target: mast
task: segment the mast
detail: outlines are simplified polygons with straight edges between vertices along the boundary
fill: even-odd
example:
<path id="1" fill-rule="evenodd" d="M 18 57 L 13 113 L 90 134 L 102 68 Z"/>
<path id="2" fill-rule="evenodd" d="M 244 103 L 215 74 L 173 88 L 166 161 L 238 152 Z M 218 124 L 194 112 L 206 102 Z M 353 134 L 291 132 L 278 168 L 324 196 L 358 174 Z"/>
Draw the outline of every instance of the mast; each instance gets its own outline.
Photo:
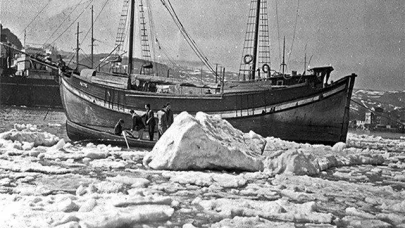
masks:
<path id="1" fill-rule="evenodd" d="M 282 67 L 282 74 L 284 77 L 285 71 L 285 65 L 286 67 L 285 60 L 285 38 L 284 36 L 283 45 L 283 61 L 281 65 Z"/>
<path id="2" fill-rule="evenodd" d="M 1 57 L 4 57 L 2 56 L 3 54 L 3 47 L 5 47 L 1 44 L 3 44 L 2 41 L 2 29 L 3 27 L 1 21 L 0 22 L 0 66 L 3 67 L 3 61 Z"/>
<path id="3" fill-rule="evenodd" d="M 76 55 L 76 70 L 80 69 L 79 68 L 79 21 L 77 24 L 77 34 L 76 32 L 77 38 L 76 36 L 77 40 Z"/>
<path id="4" fill-rule="evenodd" d="M 94 24 L 93 17 L 93 12 L 94 14 L 93 8 L 93 4 L 91 7 L 91 68 L 95 67 L 94 66 L 94 58 L 93 54 L 94 48 L 94 35 L 93 31 L 94 33 L 93 22 Z"/>
<path id="5" fill-rule="evenodd" d="M 303 75 L 307 74 L 306 73 L 307 65 L 307 58 L 306 51 L 307 45 L 305 45 L 304 56 L 304 68 Z"/>
<path id="6" fill-rule="evenodd" d="M 248 16 L 244 44 L 243 43 L 242 57 L 239 70 L 239 74 L 238 78 L 243 77 L 243 82 L 247 78 L 250 80 L 258 78 L 260 74 L 260 70 L 264 70 L 261 66 L 269 66 L 270 62 L 270 44 L 267 7 L 267 0 L 251 0 Z"/>
<path id="7" fill-rule="evenodd" d="M 24 30 L 24 48 L 26 48 L 26 30 Z"/>
<path id="8" fill-rule="evenodd" d="M 260 4 L 261 4 L 260 0 L 257 0 L 256 15 L 255 29 L 254 38 L 254 47 L 253 52 L 252 69 L 252 80 L 255 80 L 256 64 L 257 58 L 257 54 L 258 42 L 259 34 L 260 10 Z"/>
<path id="9" fill-rule="evenodd" d="M 129 78 L 132 73 L 132 68 L 133 50 L 134 31 L 134 17 L 135 13 L 134 12 L 135 0 L 129 0 L 131 1 L 130 16 L 130 23 L 129 30 L 130 28 L 129 35 L 129 47 L 128 54 L 129 52 L 128 67 L 128 72 Z"/>

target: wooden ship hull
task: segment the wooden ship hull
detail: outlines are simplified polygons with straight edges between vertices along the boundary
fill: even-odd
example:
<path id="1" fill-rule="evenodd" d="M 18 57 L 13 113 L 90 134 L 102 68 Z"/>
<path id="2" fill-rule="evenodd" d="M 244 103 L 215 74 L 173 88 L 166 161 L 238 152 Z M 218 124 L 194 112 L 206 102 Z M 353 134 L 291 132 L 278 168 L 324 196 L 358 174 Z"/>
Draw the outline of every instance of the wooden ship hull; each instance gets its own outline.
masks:
<path id="1" fill-rule="evenodd" d="M 178 26 L 184 38 L 215 77 L 215 84 L 207 84 L 207 81 L 203 82 L 202 75 L 200 80 L 191 76 L 178 78 L 170 76 L 169 71 L 166 78 L 157 76 L 157 65 L 151 58 L 150 41 L 145 32 L 141 36 L 143 57 L 150 60 L 136 71 L 133 63 L 134 45 L 135 1 L 124 1 L 123 9 L 129 13 L 121 15 L 123 20 L 129 15 L 129 40 L 127 74 L 117 73 L 108 74 L 89 69 L 74 73 L 65 71 L 60 78 L 60 90 L 62 102 L 68 121 L 75 124 L 69 125 L 68 136 L 72 139 L 95 138 L 92 134 L 76 126 L 82 126 L 90 128 L 101 127 L 112 129 L 119 119 L 123 119 L 125 123 L 124 128 L 129 129 L 132 123 L 129 111 L 133 110 L 142 116 L 145 112 L 145 104 L 150 104 L 154 112 L 169 103 L 175 115 L 185 111 L 193 115 L 200 111 L 212 115 L 218 115 L 243 132 L 253 131 L 265 137 L 270 136 L 301 142 L 331 144 L 346 141 L 349 119 L 349 105 L 356 75 L 352 74 L 332 83 L 328 83 L 330 73 L 334 70 L 331 66 L 312 68 L 309 73 L 298 74 L 294 70 L 291 75 L 285 73 L 285 40 L 283 52 L 282 72 L 272 71 L 270 65 L 270 45 L 267 38 L 269 34 L 265 23 L 267 16 L 261 9 L 267 8 L 267 1 L 252 0 L 246 33 L 246 38 L 237 82 L 225 81 L 225 69 L 221 67 L 219 75 L 182 26 Z M 120 23 L 117 35 L 117 48 L 121 47 L 126 23 Z M 141 23 L 141 29 L 146 31 L 145 23 Z M 139 12 L 142 18 L 144 10 L 140 8 Z M 182 25 L 175 16 L 176 25 Z M 175 13 L 173 8 L 167 8 L 171 13 Z M 261 24 L 264 29 L 259 29 Z"/>
<path id="2" fill-rule="evenodd" d="M 51 66 L 51 61 L 47 62 L 43 59 L 40 59 L 33 56 L 8 45 L 0 42 L 0 48 L 5 52 L 4 55 L 0 55 L 0 105 L 10 105 L 33 107 L 62 108 L 62 103 L 61 103 L 58 79 L 58 70 Z M 16 58 L 14 57 L 20 54 L 20 57 Z M 39 50 L 44 52 L 43 48 Z"/>
<path id="3" fill-rule="evenodd" d="M 232 89 L 219 94 L 200 95 L 180 94 L 175 95 L 171 94 L 131 90 L 94 83 L 87 77 L 82 77 L 78 75 L 73 75 L 69 77 L 60 77 L 60 89 L 63 106 L 68 120 L 76 124 L 87 126 L 101 126 L 113 129 L 114 126 L 119 119 L 125 119 L 125 128 L 129 128 L 132 122 L 129 110 L 133 109 L 140 114 L 144 114 L 144 104 L 151 104 L 155 110 L 170 102 L 173 111 L 175 115 L 183 111 L 194 114 L 200 111 L 214 115 L 218 115 L 227 120 L 235 127 L 245 132 L 253 131 L 263 136 L 271 136 L 293 141 L 313 143 L 332 144 L 346 141 L 349 118 L 349 108 L 351 95 L 356 75 L 347 76 L 336 82 L 323 88 L 314 88 L 306 83 L 283 87 L 282 88 L 268 85 L 259 90 L 248 90 L 244 91 Z M 77 135 L 68 132 L 69 138 L 77 138 Z M 82 133 L 81 137 L 87 138 Z"/>
<path id="4" fill-rule="evenodd" d="M 128 142 L 128 146 L 133 147 L 147 148 L 151 148 L 155 145 L 156 141 L 151 141 L 143 139 L 138 139 L 131 136 L 127 133 L 126 137 L 113 134 L 111 131 L 101 129 L 93 128 L 86 126 L 80 125 L 67 120 L 66 123 L 66 130 L 68 135 L 70 139 L 80 142 L 95 142 L 99 143 L 116 145 L 121 146 L 126 146 Z"/>
<path id="5" fill-rule="evenodd" d="M 62 108 L 62 103 L 60 97 L 59 85 L 57 77 L 52 75 L 48 72 L 44 72 L 30 72 L 31 74 L 29 78 L 27 77 L 4 75 L 0 76 L 0 105 L 10 105 L 34 107 Z"/>

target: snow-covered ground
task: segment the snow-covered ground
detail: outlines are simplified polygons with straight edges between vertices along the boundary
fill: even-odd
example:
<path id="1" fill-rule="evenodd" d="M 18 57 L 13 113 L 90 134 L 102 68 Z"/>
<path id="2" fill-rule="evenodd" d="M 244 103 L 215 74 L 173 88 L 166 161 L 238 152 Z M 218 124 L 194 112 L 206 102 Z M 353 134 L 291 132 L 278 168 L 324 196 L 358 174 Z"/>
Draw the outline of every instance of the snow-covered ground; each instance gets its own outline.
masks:
<path id="1" fill-rule="evenodd" d="M 15 125 L 15 130 L 1 132 L 0 142 L 0 227 L 174 227 L 398 227 L 405 227 L 405 141 L 384 139 L 380 137 L 350 134 L 346 144 L 340 143 L 334 146 L 299 144 L 274 138 L 265 139 L 263 158 L 266 162 L 255 171 L 187 170 L 179 171 L 146 169 L 143 161 L 145 157 L 154 159 L 158 152 L 142 150 L 124 150 L 118 147 L 103 145 L 66 143 L 62 137 L 41 131 L 34 125 Z M 260 143 L 260 138 L 254 134 L 234 136 Z M 256 148 L 240 146 L 239 150 L 250 157 Z M 315 171 L 300 169 L 316 163 Z M 64 128 L 55 124 L 50 127 Z M 226 149 L 217 149 L 220 153 Z"/>

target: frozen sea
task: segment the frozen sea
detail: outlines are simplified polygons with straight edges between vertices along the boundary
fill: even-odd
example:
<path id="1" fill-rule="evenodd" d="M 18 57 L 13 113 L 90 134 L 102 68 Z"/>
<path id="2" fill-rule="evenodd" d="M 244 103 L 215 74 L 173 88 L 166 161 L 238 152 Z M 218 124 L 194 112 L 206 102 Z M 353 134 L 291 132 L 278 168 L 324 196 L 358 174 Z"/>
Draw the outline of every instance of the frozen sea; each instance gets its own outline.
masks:
<path id="1" fill-rule="evenodd" d="M 262 227 L 405 227 L 405 142 L 400 137 L 359 134 L 351 133 L 347 142 L 347 147 L 339 156 L 349 161 L 352 153 L 377 155 L 384 158 L 384 163 L 377 165 L 368 164 L 354 165 L 345 165 L 328 169 L 315 176 L 300 176 L 288 174 L 280 174 L 274 175 L 263 172 L 173 171 L 148 170 L 142 165 L 142 160 L 148 150 L 131 150 L 105 145 L 83 144 L 64 144 L 59 147 L 44 146 L 20 148 L 0 141 L 0 227 Z M 68 142 L 64 125 L 66 118 L 61 110 L 36 109 L 16 107 L 0 107 L 0 132 L 7 132 L 17 124 L 30 124 L 43 132 L 49 133 Z M 316 146 L 314 150 L 318 153 L 327 147 Z"/>

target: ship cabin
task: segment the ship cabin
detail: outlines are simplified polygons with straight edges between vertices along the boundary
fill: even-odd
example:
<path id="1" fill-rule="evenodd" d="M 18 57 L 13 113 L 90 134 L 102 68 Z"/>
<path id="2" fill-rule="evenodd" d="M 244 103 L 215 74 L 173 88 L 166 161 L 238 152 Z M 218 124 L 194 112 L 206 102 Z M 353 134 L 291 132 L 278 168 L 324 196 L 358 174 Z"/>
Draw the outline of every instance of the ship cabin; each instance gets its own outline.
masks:
<path id="1" fill-rule="evenodd" d="M 308 69 L 309 73 L 305 72 L 301 74 L 297 74 L 297 71 L 294 71 L 290 74 L 277 74 L 267 79 L 271 81 L 273 86 L 289 86 L 298 84 L 302 83 L 306 83 L 310 85 L 314 88 L 323 88 L 327 86 L 330 75 L 330 73 L 335 69 L 331 66 L 326 66 L 322 67 L 316 67 Z"/>
<path id="2" fill-rule="evenodd" d="M 131 74 L 130 78 L 126 74 L 120 73 L 108 73 L 98 72 L 93 69 L 83 69 L 80 73 L 81 78 L 89 82 L 93 82 L 107 86 L 111 86 L 122 89 L 127 89 L 143 93 L 176 94 L 190 95 L 213 96 L 222 94 L 224 92 L 238 92 L 256 90 L 264 90 L 280 88 L 297 85 L 307 84 L 316 89 L 327 87 L 330 74 L 334 69 L 329 65 L 324 67 L 317 67 L 309 69 L 309 73 L 297 74 L 295 70 L 291 74 L 278 74 L 266 79 L 262 79 L 254 81 L 232 81 L 213 83 L 204 82 L 196 80 L 181 78 L 160 76 L 144 74 Z"/>

